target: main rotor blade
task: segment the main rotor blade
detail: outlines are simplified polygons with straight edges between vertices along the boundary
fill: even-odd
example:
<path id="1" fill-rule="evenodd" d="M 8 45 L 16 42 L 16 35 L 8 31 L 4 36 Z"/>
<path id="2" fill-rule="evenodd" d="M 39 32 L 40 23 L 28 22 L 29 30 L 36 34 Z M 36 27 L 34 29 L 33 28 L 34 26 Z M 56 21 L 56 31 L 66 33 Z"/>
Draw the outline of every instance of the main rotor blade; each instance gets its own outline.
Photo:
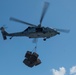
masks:
<path id="1" fill-rule="evenodd" d="M 30 26 L 36 26 L 36 25 L 28 23 L 18 19 L 11 17 L 10 20 L 18 22 L 29 25 Z"/>
<path id="2" fill-rule="evenodd" d="M 71 31 L 69 29 L 65 30 L 67 29 L 59 29 L 55 28 L 55 30 L 62 32 L 69 33 Z"/>
<path id="3" fill-rule="evenodd" d="M 45 2 L 42 13 L 40 21 L 40 25 L 41 24 L 45 14 L 49 6 L 49 2 Z"/>

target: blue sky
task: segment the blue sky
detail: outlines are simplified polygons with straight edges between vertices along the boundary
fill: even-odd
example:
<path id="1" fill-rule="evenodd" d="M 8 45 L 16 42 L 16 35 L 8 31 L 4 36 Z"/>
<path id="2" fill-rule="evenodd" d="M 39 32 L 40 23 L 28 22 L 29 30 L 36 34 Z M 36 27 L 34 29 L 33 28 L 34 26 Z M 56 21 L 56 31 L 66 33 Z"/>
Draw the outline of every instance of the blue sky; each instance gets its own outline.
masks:
<path id="1" fill-rule="evenodd" d="M 75 75 L 76 71 L 76 36 L 76 4 L 76 0 L 0 0 L 0 27 L 4 25 L 6 25 L 7 29 L 6 30 L 8 33 L 13 32 L 21 31 L 27 28 L 27 26 L 23 24 L 10 21 L 9 19 L 10 17 L 14 17 L 30 23 L 38 25 L 40 20 L 41 15 L 44 3 L 46 1 L 50 3 L 50 5 L 47 12 L 46 13 L 42 23 L 42 26 L 56 28 L 66 29 L 70 29 L 70 33 L 66 34 L 67 33 L 61 33 L 61 34 L 46 40 L 46 42 L 43 41 L 43 39 L 38 39 L 37 48 L 37 52 L 39 55 L 40 60 L 41 58 L 42 63 L 38 66 L 31 68 L 28 67 L 22 63 L 25 54 L 27 50 L 28 50 L 32 51 L 35 45 L 36 44 L 32 43 L 32 39 L 30 39 L 26 37 L 14 37 L 10 40 L 8 36 L 8 39 L 4 41 L 0 32 L 0 75 L 35 75 L 70 75 Z"/>

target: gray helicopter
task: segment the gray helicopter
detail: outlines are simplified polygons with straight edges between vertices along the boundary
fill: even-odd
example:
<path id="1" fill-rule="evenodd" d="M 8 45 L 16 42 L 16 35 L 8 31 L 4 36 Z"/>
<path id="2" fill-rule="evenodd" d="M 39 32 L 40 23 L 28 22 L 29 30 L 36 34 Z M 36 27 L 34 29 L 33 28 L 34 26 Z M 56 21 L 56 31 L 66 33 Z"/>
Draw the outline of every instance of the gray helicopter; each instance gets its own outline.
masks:
<path id="1" fill-rule="evenodd" d="M 52 28 L 48 27 L 44 27 L 41 25 L 42 23 L 42 21 L 47 10 L 49 6 L 49 3 L 47 2 L 45 2 L 44 5 L 41 17 L 40 22 L 41 23 L 39 25 L 35 25 L 21 20 L 11 17 L 10 20 L 17 22 L 18 22 L 28 25 L 28 26 L 29 27 L 24 30 L 20 32 L 10 33 L 8 33 L 6 32 L 4 27 L 1 27 L 0 29 L 4 40 L 6 40 L 8 35 L 9 37 L 10 35 L 10 39 L 12 39 L 12 37 L 27 36 L 25 37 L 34 38 L 43 38 L 44 41 L 49 38 L 54 36 L 58 34 L 60 34 L 60 32 L 64 32 L 68 33 L 70 31 L 68 30 L 62 29 Z"/>

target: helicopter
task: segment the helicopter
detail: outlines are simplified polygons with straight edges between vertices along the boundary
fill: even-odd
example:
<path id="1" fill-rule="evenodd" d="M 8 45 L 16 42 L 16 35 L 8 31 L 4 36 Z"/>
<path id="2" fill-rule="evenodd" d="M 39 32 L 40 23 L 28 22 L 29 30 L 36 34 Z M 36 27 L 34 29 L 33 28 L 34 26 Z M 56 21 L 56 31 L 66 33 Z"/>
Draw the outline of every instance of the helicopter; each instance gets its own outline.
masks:
<path id="1" fill-rule="evenodd" d="M 68 33 L 69 31 L 70 30 L 60 29 L 47 27 L 43 27 L 42 24 L 43 19 L 46 12 L 49 6 L 49 2 L 45 2 L 44 5 L 42 13 L 40 20 L 40 21 L 39 25 L 35 25 L 21 20 L 11 17 L 10 18 L 11 21 L 13 21 L 21 23 L 28 25 L 28 27 L 24 30 L 20 32 L 10 33 L 8 33 L 6 32 L 4 27 L 0 27 L 1 32 L 4 40 L 6 40 L 8 35 L 9 37 L 10 35 L 10 39 L 12 39 L 12 37 L 27 36 L 25 37 L 34 38 L 43 38 L 44 41 L 46 41 L 46 39 L 50 38 L 58 34 L 59 36 L 60 32 L 64 32 Z"/>

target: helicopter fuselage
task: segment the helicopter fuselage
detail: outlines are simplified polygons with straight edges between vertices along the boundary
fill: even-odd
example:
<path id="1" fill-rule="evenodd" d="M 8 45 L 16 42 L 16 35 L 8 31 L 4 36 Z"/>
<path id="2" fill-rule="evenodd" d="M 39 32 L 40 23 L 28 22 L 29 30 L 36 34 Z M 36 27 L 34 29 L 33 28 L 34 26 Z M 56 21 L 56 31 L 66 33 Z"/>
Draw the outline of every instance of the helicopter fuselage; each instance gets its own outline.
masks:
<path id="1" fill-rule="evenodd" d="M 49 38 L 54 36 L 58 34 L 61 34 L 55 30 L 51 28 L 45 27 L 28 27 L 28 28 L 21 32 L 11 33 L 6 36 L 13 36 L 11 37 L 18 36 L 25 36 L 31 38 Z"/>

